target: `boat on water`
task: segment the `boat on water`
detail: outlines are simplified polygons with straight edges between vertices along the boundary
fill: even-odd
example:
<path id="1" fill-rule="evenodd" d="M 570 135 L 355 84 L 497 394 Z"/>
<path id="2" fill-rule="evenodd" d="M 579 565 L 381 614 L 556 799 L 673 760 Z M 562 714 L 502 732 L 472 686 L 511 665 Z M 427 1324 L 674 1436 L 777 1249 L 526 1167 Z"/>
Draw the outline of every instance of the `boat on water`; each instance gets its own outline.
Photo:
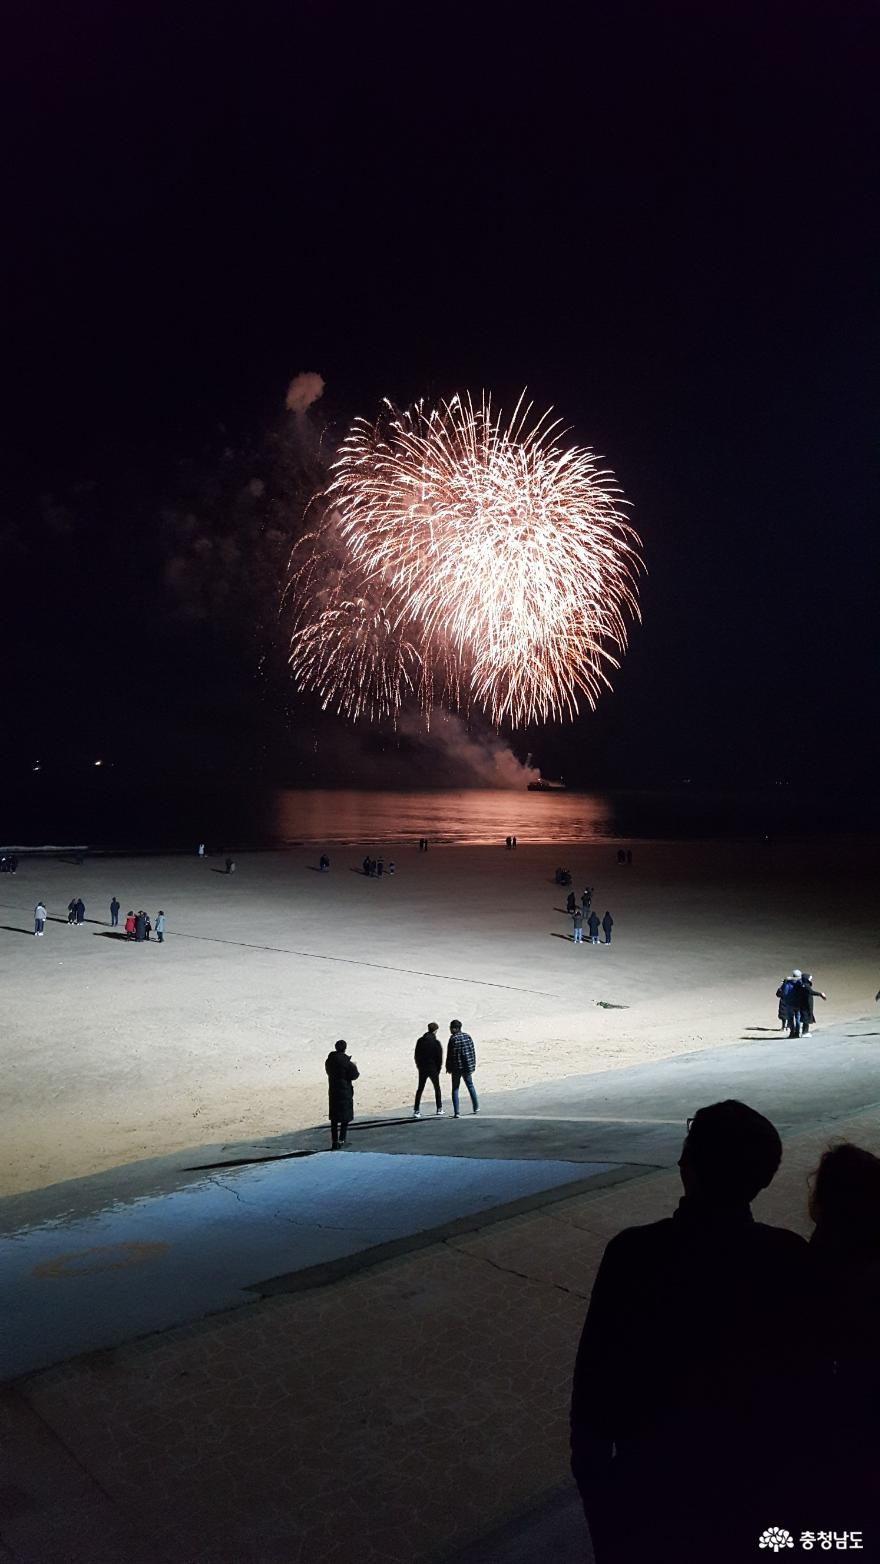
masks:
<path id="1" fill-rule="evenodd" d="M 527 791 L 543 792 L 549 792 L 566 791 L 565 785 L 562 781 L 556 782 L 547 781 L 541 778 L 541 780 L 530 782 L 527 786 Z"/>

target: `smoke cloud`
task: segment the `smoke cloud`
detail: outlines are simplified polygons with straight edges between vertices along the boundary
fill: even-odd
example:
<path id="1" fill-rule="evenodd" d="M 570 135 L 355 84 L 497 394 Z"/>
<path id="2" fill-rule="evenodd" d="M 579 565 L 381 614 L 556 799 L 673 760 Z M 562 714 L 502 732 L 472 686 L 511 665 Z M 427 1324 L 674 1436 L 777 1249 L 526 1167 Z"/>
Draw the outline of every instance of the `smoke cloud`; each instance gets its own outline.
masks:
<path id="1" fill-rule="evenodd" d="M 420 748 L 436 765 L 444 780 L 467 786 L 480 786 L 493 789 L 522 790 L 528 783 L 539 779 L 541 772 L 521 762 L 496 733 L 488 730 L 469 730 L 465 722 L 457 715 L 435 710 L 431 717 L 430 731 L 426 731 L 424 716 L 406 712 L 397 723 L 398 730 L 418 743 Z"/>
<path id="2" fill-rule="evenodd" d="M 301 372 L 294 377 L 289 386 L 285 404 L 288 410 L 298 415 L 304 414 L 310 406 L 322 396 L 325 388 L 325 382 L 319 374 L 312 372 Z"/>

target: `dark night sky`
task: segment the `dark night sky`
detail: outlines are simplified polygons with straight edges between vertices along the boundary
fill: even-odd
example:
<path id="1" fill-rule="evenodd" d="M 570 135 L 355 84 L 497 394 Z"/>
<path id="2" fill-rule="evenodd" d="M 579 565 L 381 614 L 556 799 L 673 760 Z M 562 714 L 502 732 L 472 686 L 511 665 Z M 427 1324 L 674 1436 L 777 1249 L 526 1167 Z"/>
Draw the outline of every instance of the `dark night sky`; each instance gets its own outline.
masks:
<path id="1" fill-rule="evenodd" d="M 232 623 L 184 636 L 164 596 L 156 517 L 188 459 L 261 438 L 298 369 L 317 369 L 328 383 L 323 411 L 339 428 L 387 394 L 397 401 L 485 385 L 509 399 L 525 384 L 617 469 L 645 544 L 644 620 L 616 686 L 595 717 L 529 739 L 545 766 L 585 780 L 865 775 L 879 690 L 875 627 L 877 427 L 877 10 L 871 4 L 422 6 L 295 3 L 163 7 L 83 1 L 6 14 L 2 72 L 4 151 L 2 521 L 7 732 L 15 758 L 91 744 L 161 766 L 190 722 L 196 691 L 206 730 L 221 711 L 230 755 L 271 718 Z M 46 522 L 48 494 L 68 518 Z"/>

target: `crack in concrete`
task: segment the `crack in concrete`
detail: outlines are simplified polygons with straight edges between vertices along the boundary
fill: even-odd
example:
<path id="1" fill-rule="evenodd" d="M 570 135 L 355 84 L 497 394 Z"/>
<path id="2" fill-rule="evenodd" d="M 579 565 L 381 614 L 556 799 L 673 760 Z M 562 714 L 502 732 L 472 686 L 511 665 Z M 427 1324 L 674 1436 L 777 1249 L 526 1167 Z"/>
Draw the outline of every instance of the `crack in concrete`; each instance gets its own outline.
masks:
<path id="1" fill-rule="evenodd" d="M 453 1238 L 443 1239 L 444 1245 L 450 1248 L 453 1252 L 465 1255 L 498 1271 L 521 1279 L 540 1284 L 578 1298 L 585 1302 L 589 1301 L 590 1293 L 585 1293 L 550 1280 L 545 1277 L 532 1275 L 502 1264 L 484 1255 L 479 1255 L 455 1242 Z"/>

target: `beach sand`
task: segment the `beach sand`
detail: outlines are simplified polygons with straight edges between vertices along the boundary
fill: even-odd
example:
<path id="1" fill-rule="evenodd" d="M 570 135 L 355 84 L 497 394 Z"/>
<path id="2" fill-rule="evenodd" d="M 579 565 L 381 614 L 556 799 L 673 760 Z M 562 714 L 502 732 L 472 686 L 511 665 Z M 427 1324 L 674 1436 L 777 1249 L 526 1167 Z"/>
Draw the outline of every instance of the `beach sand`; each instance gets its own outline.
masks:
<path id="1" fill-rule="evenodd" d="M 777 1028 L 775 988 L 793 964 L 810 971 L 829 999 L 817 1008 L 818 1024 L 870 1014 L 880 978 L 876 921 L 877 843 L 825 840 L 818 843 L 635 843 L 632 867 L 617 866 L 615 844 L 456 848 L 388 850 L 398 872 L 373 881 L 358 871 L 365 849 L 331 848 L 332 871 L 318 874 L 316 850 L 238 855 L 236 875 L 224 875 L 221 860 L 176 857 L 88 859 L 83 865 L 23 858 L 17 876 L 0 879 L 0 954 L 4 994 L 2 1195 L 190 1147 L 262 1137 L 325 1121 L 324 1057 L 341 1036 L 361 1069 L 355 1104 L 358 1118 L 406 1111 L 414 1093 L 413 1043 L 428 1021 L 460 1017 L 478 1046 L 477 1084 L 486 1113 L 504 1090 L 725 1044 Z M 552 882 L 557 862 L 573 870 L 576 892 L 593 883 L 598 914 L 610 907 L 616 923 L 610 948 L 572 945 L 564 892 Z M 167 941 L 136 946 L 109 935 L 109 899 L 115 891 L 123 907 L 167 912 Z M 66 927 L 66 902 L 77 894 L 85 900 L 87 922 L 80 930 Z M 44 939 L 33 938 L 32 907 L 42 896 L 51 914 Z"/>

